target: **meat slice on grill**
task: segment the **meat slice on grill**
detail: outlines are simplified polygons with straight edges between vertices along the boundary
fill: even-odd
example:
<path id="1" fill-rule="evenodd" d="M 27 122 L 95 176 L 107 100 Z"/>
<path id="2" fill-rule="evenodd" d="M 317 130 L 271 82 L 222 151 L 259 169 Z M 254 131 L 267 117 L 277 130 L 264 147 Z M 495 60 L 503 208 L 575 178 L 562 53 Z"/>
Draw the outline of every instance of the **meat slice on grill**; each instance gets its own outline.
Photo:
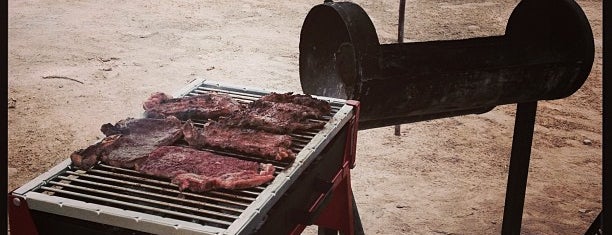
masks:
<path id="1" fill-rule="evenodd" d="M 125 168 L 133 168 L 136 163 L 144 159 L 151 152 L 159 146 L 170 145 L 182 137 L 181 125 L 181 121 L 174 117 L 170 117 L 163 119 L 156 119 L 146 118 L 138 119 L 130 118 L 122 120 L 113 125 L 109 123 L 102 125 L 101 130 L 107 137 L 99 142 L 84 149 L 78 150 L 71 154 L 73 165 L 80 169 L 89 169 L 100 160 L 105 163 L 113 166 Z"/>
<path id="2" fill-rule="evenodd" d="M 157 92 L 153 94 L 144 102 L 143 107 L 145 111 L 145 116 L 151 118 L 161 118 L 169 116 L 174 116 L 184 121 L 189 119 L 200 120 L 215 119 L 221 116 L 228 116 L 243 109 L 245 107 L 237 101 L 226 94 L 210 93 L 205 93 L 193 96 L 189 96 L 178 98 L 174 98 L 171 96 L 161 92 Z"/>
<path id="3" fill-rule="evenodd" d="M 280 134 L 289 134 L 298 131 L 305 131 L 323 127 L 326 123 L 311 118 L 318 118 L 323 115 L 316 109 L 292 103 L 280 103 L 258 100 L 249 104 L 248 109 L 242 111 L 228 118 L 220 120 L 228 125 L 244 127 L 257 129 Z"/>
<path id="4" fill-rule="evenodd" d="M 227 189 L 239 189 L 253 187 L 266 183 L 274 178 L 274 166 L 271 164 L 264 164 L 216 154 L 210 152 L 197 150 L 192 148 L 176 146 L 162 146 L 153 151 L 144 161 L 136 164 L 136 170 L 145 174 L 171 179 L 173 183 L 178 185 L 180 190 L 188 189 L 195 192 L 202 192 L 220 188 Z"/>
<path id="5" fill-rule="evenodd" d="M 218 122 L 209 122 L 202 128 L 196 128 L 191 121 L 187 121 L 182 128 L 185 141 L 191 146 L 198 147 L 211 147 L 217 149 L 226 150 L 230 152 L 246 154 L 268 159 L 281 160 L 290 160 L 295 158 L 295 154 L 290 148 L 292 141 L 292 137 L 288 135 L 269 133 L 264 131 L 232 126 L 228 126 Z"/>
<path id="6" fill-rule="evenodd" d="M 329 103 L 323 100 L 316 99 L 310 95 L 302 94 L 294 94 L 290 92 L 282 94 L 273 92 L 258 99 L 261 101 L 267 101 L 277 103 L 291 103 L 307 107 L 311 109 L 315 109 L 317 113 L 313 113 L 313 117 L 320 118 L 321 116 L 329 114 L 331 110 L 331 107 Z"/>
<path id="7" fill-rule="evenodd" d="M 271 93 L 249 104 L 247 108 L 227 118 L 220 120 L 228 125 L 245 127 L 263 130 L 274 133 L 287 134 L 297 131 L 305 131 L 323 127 L 325 122 L 312 119 L 319 119 L 326 115 L 330 115 L 331 107 L 329 103 L 323 100 L 319 100 L 309 95 L 302 95 L 290 93 L 278 94 L 280 93 Z"/>
<path id="8" fill-rule="evenodd" d="M 73 165 L 80 169 L 86 170 L 94 166 L 99 160 L 99 156 L 103 155 L 115 149 L 119 142 L 118 140 L 122 135 L 112 135 L 103 139 L 97 143 L 88 147 L 85 149 L 81 149 L 72 153 L 70 157 Z"/>

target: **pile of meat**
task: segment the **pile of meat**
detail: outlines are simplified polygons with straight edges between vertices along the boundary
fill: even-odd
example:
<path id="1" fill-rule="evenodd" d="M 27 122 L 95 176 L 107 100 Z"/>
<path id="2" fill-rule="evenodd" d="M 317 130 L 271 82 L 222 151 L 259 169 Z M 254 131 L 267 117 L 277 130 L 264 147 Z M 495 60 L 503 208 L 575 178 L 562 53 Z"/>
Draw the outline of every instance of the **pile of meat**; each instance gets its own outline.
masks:
<path id="1" fill-rule="evenodd" d="M 102 125 L 101 130 L 106 137 L 85 149 L 81 149 L 72 153 L 71 158 L 74 167 L 84 170 L 88 170 L 99 162 L 118 167 L 131 169 L 150 175 L 169 179 L 182 190 L 188 189 L 195 192 L 201 192 L 216 189 L 239 189 L 253 187 L 269 182 L 274 178 L 275 169 L 273 165 L 240 159 L 211 152 L 203 149 L 211 149 L 279 161 L 292 161 L 296 154 L 291 150 L 292 138 L 289 134 L 323 127 L 324 122 L 314 120 L 330 114 L 331 106 L 325 101 L 316 99 L 308 95 L 282 94 L 272 93 L 248 104 L 244 105 L 226 94 L 208 93 L 187 97 L 173 98 L 166 94 L 157 92 L 144 102 L 145 118 L 136 119 L 130 118 L 111 124 Z M 192 120 L 206 123 L 199 128 Z M 186 142 L 189 146 L 177 146 L 180 141 Z"/>

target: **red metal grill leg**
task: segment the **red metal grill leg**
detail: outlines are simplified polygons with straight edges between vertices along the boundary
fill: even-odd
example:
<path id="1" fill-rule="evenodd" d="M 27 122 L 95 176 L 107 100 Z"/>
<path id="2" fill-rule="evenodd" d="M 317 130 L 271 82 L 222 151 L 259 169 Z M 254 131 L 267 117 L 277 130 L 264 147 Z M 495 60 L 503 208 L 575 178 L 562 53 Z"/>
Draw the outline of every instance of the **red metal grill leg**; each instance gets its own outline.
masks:
<path id="1" fill-rule="evenodd" d="M 30 214 L 29 208 L 25 199 L 21 197 L 13 195 L 8 195 L 9 217 L 9 222 L 11 234 L 28 235 L 37 235 L 38 233 L 36 227 Z"/>
<path id="2" fill-rule="evenodd" d="M 331 196 L 331 200 L 326 208 L 324 208 L 322 212 L 314 223 L 320 227 L 327 228 L 339 231 L 343 234 L 355 234 L 352 199 L 353 201 L 350 183 L 350 175 L 347 168 L 345 176 L 338 186 L 333 192 Z"/>
<path id="3" fill-rule="evenodd" d="M 344 155 L 344 163 L 340 173 L 342 177 L 335 177 L 340 181 L 332 192 L 331 198 L 328 205 L 313 223 L 321 228 L 331 229 L 339 231 L 343 234 L 355 235 L 355 221 L 353 209 L 353 195 L 351 187 L 350 174 L 350 169 L 355 166 L 357 136 L 359 116 L 360 104 L 358 101 L 348 100 L 347 104 L 354 106 L 356 115 L 349 124 L 350 131 L 348 133 Z"/>
<path id="4" fill-rule="evenodd" d="M 356 145 L 360 106 L 360 101 L 348 100 L 346 104 L 354 106 L 355 110 L 355 116 L 348 124 L 349 129 L 345 145 L 342 167 L 338 171 L 332 181 L 321 183 L 329 185 L 329 190 L 321 194 L 306 213 L 306 217 L 311 217 L 315 213 L 319 213 L 311 223 L 320 227 L 320 234 L 335 234 L 339 231 L 343 234 L 353 235 L 356 233 L 355 224 L 355 217 L 360 218 L 356 214 L 356 210 L 351 187 L 350 174 L 350 169 L 355 166 Z M 306 224 L 299 224 L 294 228 L 290 234 L 300 234 L 306 226 Z M 359 220 L 359 234 L 363 234 L 362 228 Z"/>

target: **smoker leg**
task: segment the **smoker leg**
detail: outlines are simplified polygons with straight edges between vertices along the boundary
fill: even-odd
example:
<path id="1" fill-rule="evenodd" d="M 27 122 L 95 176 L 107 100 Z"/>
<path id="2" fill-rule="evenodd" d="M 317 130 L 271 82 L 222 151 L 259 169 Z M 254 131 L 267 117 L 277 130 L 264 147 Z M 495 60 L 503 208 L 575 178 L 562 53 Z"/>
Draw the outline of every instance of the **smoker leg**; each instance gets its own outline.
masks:
<path id="1" fill-rule="evenodd" d="M 528 103 L 518 103 L 517 108 L 511 154 L 509 167 L 509 171 L 504 210 L 504 215 L 502 227 L 502 234 L 506 235 L 513 234 L 520 235 L 521 224 L 525 195 L 529 164 L 537 106 L 537 102 L 532 102 Z"/>
<path id="2" fill-rule="evenodd" d="M 599 235 L 603 234 L 602 227 L 602 210 L 598 215 L 591 225 L 585 233 L 585 235 Z"/>

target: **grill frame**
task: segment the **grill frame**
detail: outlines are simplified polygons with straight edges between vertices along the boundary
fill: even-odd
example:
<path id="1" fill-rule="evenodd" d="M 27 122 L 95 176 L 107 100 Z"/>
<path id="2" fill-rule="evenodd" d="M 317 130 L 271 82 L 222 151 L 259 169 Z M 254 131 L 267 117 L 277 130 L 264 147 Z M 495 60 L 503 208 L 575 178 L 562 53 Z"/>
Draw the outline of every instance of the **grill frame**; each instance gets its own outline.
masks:
<path id="1" fill-rule="evenodd" d="M 93 222 L 149 233 L 170 234 L 246 234 L 258 228 L 266 218 L 266 214 L 318 156 L 334 137 L 355 115 L 353 106 L 346 104 L 346 100 L 324 97 L 314 96 L 332 103 L 332 107 L 338 107 L 337 111 L 330 117 L 325 126 L 312 137 L 301 149 L 294 162 L 283 170 L 277 170 L 278 174 L 237 217 L 226 229 L 221 228 L 130 210 L 119 207 L 101 205 L 63 197 L 53 196 L 38 192 L 42 187 L 49 186 L 51 180 L 56 178 L 70 170 L 71 160 L 67 159 L 11 193 L 14 196 L 25 198 L 30 209 Z M 232 92 L 252 98 L 278 91 L 272 91 L 208 81 L 204 79 L 199 79 L 193 81 L 173 96 L 178 97 L 186 96 L 199 90 L 217 90 L 227 93 Z"/>

